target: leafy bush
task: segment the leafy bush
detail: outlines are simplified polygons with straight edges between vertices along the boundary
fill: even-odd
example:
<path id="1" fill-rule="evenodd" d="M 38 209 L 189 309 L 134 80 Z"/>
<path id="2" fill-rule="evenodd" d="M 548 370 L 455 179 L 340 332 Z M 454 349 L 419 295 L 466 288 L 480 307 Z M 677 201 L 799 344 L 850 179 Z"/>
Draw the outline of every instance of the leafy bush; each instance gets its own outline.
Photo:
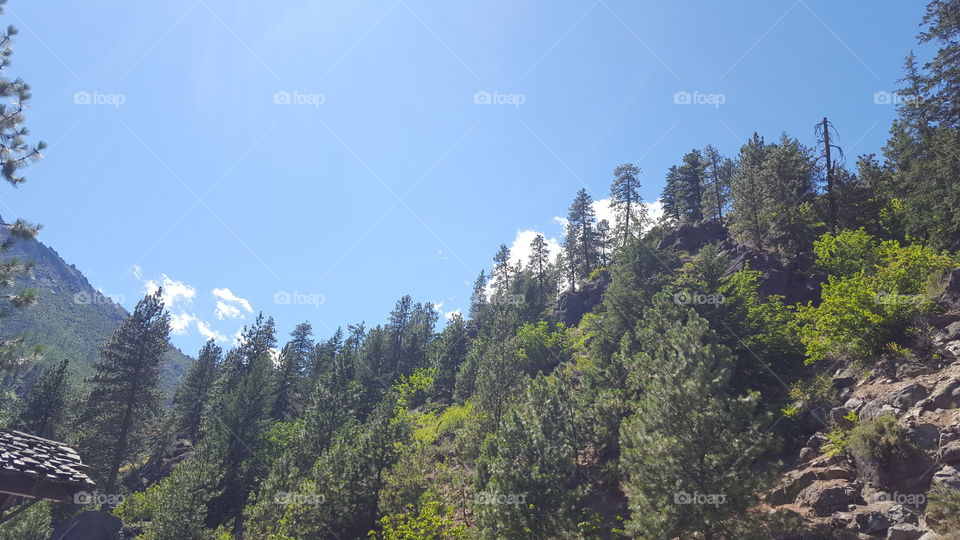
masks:
<path id="1" fill-rule="evenodd" d="M 539 371 L 548 374 L 558 365 L 570 359 L 572 354 L 572 350 L 566 326 L 561 323 L 553 323 L 542 321 L 537 323 L 529 323 L 522 326 L 517 330 L 516 340 L 519 350 L 519 356 L 524 363 L 528 374 L 535 376 Z"/>
<path id="2" fill-rule="evenodd" d="M 372 539 L 393 540 L 443 539 L 454 539 L 465 538 L 465 525 L 459 525 L 446 515 L 451 510 L 435 500 L 428 500 L 417 509 L 412 505 L 408 505 L 407 512 L 384 516 L 380 521 L 382 532 L 378 533 L 372 530 L 368 532 L 368 538 Z"/>
<path id="3" fill-rule="evenodd" d="M 937 485 L 928 494 L 928 504 L 926 508 L 926 514 L 927 522 L 935 532 L 943 534 L 960 530 L 960 490 Z"/>
<path id="4" fill-rule="evenodd" d="M 840 428 L 835 428 L 828 432 L 827 435 L 828 441 L 823 448 L 825 454 L 829 457 L 833 457 L 844 454 L 846 452 L 848 444 L 848 432 Z"/>
<path id="5" fill-rule="evenodd" d="M 850 431 L 847 443 L 849 450 L 860 463 L 873 459 L 883 464 L 890 464 L 897 458 L 906 460 L 916 455 L 919 450 L 909 439 L 905 429 L 898 424 L 893 416 L 887 415 L 858 424 Z"/>
<path id="6" fill-rule="evenodd" d="M 920 245 L 901 246 L 897 241 L 878 242 L 862 231 L 843 231 L 836 235 L 826 234 L 816 243 L 817 265 L 832 272 L 823 288 L 821 305 L 814 307 L 812 303 L 799 307 L 800 338 L 806 348 L 807 363 L 811 363 L 831 357 L 864 362 L 885 344 L 901 337 L 912 318 L 932 311 L 936 306 L 930 299 L 933 287 L 939 284 L 946 271 L 957 266 L 956 260 Z"/>

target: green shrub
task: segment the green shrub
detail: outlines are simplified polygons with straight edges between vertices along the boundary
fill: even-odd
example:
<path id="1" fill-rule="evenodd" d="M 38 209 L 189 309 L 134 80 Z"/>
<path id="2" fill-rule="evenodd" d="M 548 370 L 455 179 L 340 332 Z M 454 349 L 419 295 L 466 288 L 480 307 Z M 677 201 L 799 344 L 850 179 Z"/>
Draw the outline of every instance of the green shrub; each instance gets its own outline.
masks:
<path id="1" fill-rule="evenodd" d="M 800 338 L 806 349 L 807 362 L 811 363 L 830 357 L 865 362 L 884 345 L 901 338 L 913 317 L 932 312 L 936 306 L 930 299 L 947 271 L 957 266 L 956 260 L 920 245 L 901 246 L 897 241 L 878 242 L 861 230 L 840 232 L 836 235 L 826 234 L 816 244 L 817 265 L 831 273 L 823 286 L 820 306 L 799 306 Z"/>
<path id="2" fill-rule="evenodd" d="M 825 454 L 829 457 L 833 457 L 844 454 L 846 452 L 848 445 L 848 432 L 840 428 L 835 428 L 828 432 L 827 435 L 828 441 L 823 448 Z"/>
<path id="3" fill-rule="evenodd" d="M 935 532 L 943 534 L 960 531 L 960 490 L 937 485 L 928 494 L 928 504 L 926 508 L 926 514 L 927 522 Z"/>
<path id="4" fill-rule="evenodd" d="M 888 415 L 860 423 L 849 432 L 847 446 L 858 462 L 865 462 L 871 460 L 875 460 L 882 464 L 888 464 L 893 463 L 895 459 L 909 459 L 917 454 L 919 450 L 909 439 L 905 429 L 899 425 L 893 416 Z"/>

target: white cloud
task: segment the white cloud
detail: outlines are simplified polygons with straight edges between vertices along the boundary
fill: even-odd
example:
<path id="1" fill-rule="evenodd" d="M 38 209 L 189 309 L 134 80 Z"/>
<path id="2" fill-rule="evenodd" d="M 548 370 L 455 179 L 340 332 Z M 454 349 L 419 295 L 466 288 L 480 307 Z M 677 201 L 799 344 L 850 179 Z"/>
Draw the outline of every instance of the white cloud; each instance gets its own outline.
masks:
<path id="1" fill-rule="evenodd" d="M 550 237 L 538 231 L 532 230 L 518 230 L 510 248 L 510 260 L 514 265 L 519 260 L 525 267 L 528 263 L 532 250 L 530 245 L 538 234 L 543 234 L 548 248 L 551 261 L 555 261 L 561 250 L 561 246 L 556 238 Z"/>
<path id="2" fill-rule="evenodd" d="M 181 302 L 189 305 L 197 294 L 195 288 L 183 282 L 174 280 L 165 274 L 162 274 L 160 283 L 154 280 L 148 280 L 144 283 L 147 294 L 153 294 L 158 288 L 162 286 L 163 290 L 162 298 L 165 306 L 168 310 L 178 306 Z"/>
<path id="3" fill-rule="evenodd" d="M 214 297 L 217 299 L 215 313 L 218 319 L 223 320 L 224 318 L 235 319 L 243 316 L 243 310 L 251 314 L 253 310 L 249 301 L 236 295 L 228 288 L 215 288 L 212 292 Z"/>
<path id="4" fill-rule="evenodd" d="M 443 301 L 441 301 L 434 303 L 434 310 L 447 321 L 451 320 L 455 315 L 462 315 L 462 311 L 459 307 L 451 311 L 443 311 Z"/>
<path id="5" fill-rule="evenodd" d="M 448 321 L 452 320 L 456 315 L 462 316 L 462 309 L 458 308 L 454 310 L 443 314 L 444 318 Z"/>
<path id="6" fill-rule="evenodd" d="M 191 314 L 184 312 L 179 313 L 171 313 L 170 327 L 173 334 L 180 335 L 184 335 L 188 333 L 189 326 L 195 321 L 197 321 L 197 318 Z"/>
<path id="7" fill-rule="evenodd" d="M 141 280 L 142 278 L 142 267 L 138 265 L 133 265 L 132 269 L 131 270 L 134 276 L 137 280 Z"/>
<path id="8" fill-rule="evenodd" d="M 227 342 L 227 337 L 220 333 L 214 330 L 205 322 L 201 320 L 196 320 L 196 324 L 197 330 L 204 338 L 208 339 L 213 339 L 220 342 Z"/>

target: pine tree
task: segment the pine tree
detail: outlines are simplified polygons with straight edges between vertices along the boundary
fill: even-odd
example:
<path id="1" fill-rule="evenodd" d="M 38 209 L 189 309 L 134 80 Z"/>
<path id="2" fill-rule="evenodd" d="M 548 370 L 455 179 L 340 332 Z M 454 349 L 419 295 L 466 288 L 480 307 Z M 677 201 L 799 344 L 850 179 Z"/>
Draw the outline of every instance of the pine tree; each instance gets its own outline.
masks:
<path id="1" fill-rule="evenodd" d="M 629 385 L 638 391 L 633 413 L 621 426 L 622 470 L 625 475 L 631 515 L 628 529 L 639 536 L 653 538 L 684 537 L 691 533 L 700 533 L 704 538 L 729 537 L 729 519 L 754 504 L 756 492 L 763 487 L 764 474 L 753 469 L 755 462 L 770 446 L 771 440 L 755 410 L 760 396 L 755 392 L 742 396 L 732 395 L 729 389 L 734 360 L 728 349 L 719 345 L 708 323 L 691 310 L 685 311 L 674 305 L 664 305 L 648 312 L 633 337 L 638 351 L 625 359 Z"/>
<path id="2" fill-rule="evenodd" d="M 207 525 L 212 527 L 231 523 L 234 534 L 240 534 L 243 527 L 241 515 L 256 478 L 265 472 L 265 463 L 257 456 L 264 443 L 262 435 L 270 424 L 269 413 L 275 398 L 275 376 L 271 352 L 276 342 L 273 318 L 265 319 L 261 313 L 249 328 L 245 328 L 238 346 L 227 353 L 221 375 L 217 383 L 211 413 L 205 419 L 204 440 L 222 461 L 222 476 L 216 490 L 219 494 L 208 504 Z"/>
<path id="3" fill-rule="evenodd" d="M 17 28 L 10 26 L 0 36 L 0 170 L 4 179 L 14 188 L 25 182 L 25 178 L 18 175 L 21 169 L 42 158 L 42 152 L 46 146 L 42 141 L 31 147 L 26 141 L 30 131 L 25 127 L 25 111 L 31 97 L 30 88 L 22 79 L 10 80 L 5 75 L 6 68 L 10 65 L 13 51 L 13 38 L 17 33 Z M 0 340 L 0 371 L 27 364 L 40 358 L 38 350 L 26 351 L 23 337 Z M 36 237 L 40 227 L 18 218 L 13 224 L 0 222 L 0 254 L 8 251 L 16 241 L 30 240 Z M 10 314 L 12 310 L 28 307 L 36 302 L 37 294 L 36 289 L 21 289 L 0 294 L 0 319 Z M 28 272 L 33 264 L 14 258 L 0 260 L 0 289 L 10 289 L 14 287 L 14 280 Z M 0 0 L 0 15 L 7 1 Z"/>
<path id="4" fill-rule="evenodd" d="M 302 405 L 300 393 L 315 346 L 312 336 L 312 326 L 305 322 L 297 325 L 291 334 L 291 338 L 280 352 L 277 380 L 276 398 L 273 406 L 272 417 L 277 420 L 289 420 L 296 415 L 298 406 Z"/>
<path id="5" fill-rule="evenodd" d="M 64 360 L 55 367 L 47 368 L 34 382 L 23 401 L 18 404 L 18 413 L 12 424 L 12 428 L 49 439 L 61 440 L 63 436 L 62 427 L 68 397 L 71 391 L 70 384 L 67 375 L 68 361 Z"/>
<path id="6" fill-rule="evenodd" d="M 583 281 L 596 268 L 599 257 L 599 252 L 596 234 L 596 217 L 592 198 L 585 189 L 580 189 L 569 209 L 567 231 L 567 237 L 565 241 L 565 251 L 567 252 L 568 262 L 572 266 L 571 275 L 574 287 L 577 276 Z"/>
<path id="7" fill-rule="evenodd" d="M 740 150 L 738 167 L 731 179 L 731 195 L 733 207 L 732 226 L 735 232 L 739 232 L 750 238 L 755 246 L 760 247 L 763 241 L 763 236 L 770 224 L 770 216 L 768 210 L 772 203 L 773 196 L 770 187 L 766 183 L 763 174 L 767 151 L 763 138 L 754 132 L 753 136 Z"/>
<path id="8" fill-rule="evenodd" d="M 505 244 L 501 244 L 493 259 L 494 263 L 491 276 L 495 289 L 499 296 L 503 296 L 509 293 L 511 283 L 510 250 Z"/>
<path id="9" fill-rule="evenodd" d="M 488 303 L 487 299 L 486 290 L 487 278 L 484 270 L 481 270 L 474 283 L 470 300 L 469 317 L 475 320 L 479 319 L 485 311 Z"/>
<path id="10" fill-rule="evenodd" d="M 604 267 L 608 266 L 612 255 L 613 243 L 613 239 L 611 235 L 611 228 L 608 220 L 603 219 L 598 222 L 596 231 L 597 235 L 597 240 L 599 251 L 599 264 Z"/>
<path id="11" fill-rule="evenodd" d="M 717 219 L 722 225 L 724 211 L 729 203 L 730 183 L 735 167 L 732 161 L 728 158 L 724 158 L 714 146 L 708 144 L 703 151 L 703 156 L 705 164 L 705 178 L 706 184 L 703 196 L 703 212 L 708 219 Z"/>
<path id="12" fill-rule="evenodd" d="M 469 337 L 466 324 L 460 314 L 454 314 L 438 337 L 432 344 L 432 365 L 436 370 L 436 377 L 434 392 L 441 401 L 449 402 L 453 396 L 456 374 L 462 363 L 466 360 L 469 344 Z"/>
<path id="13" fill-rule="evenodd" d="M 671 166 L 668 170 L 665 179 L 665 184 L 660 196 L 660 199 L 665 217 L 676 221 L 680 221 L 683 215 L 682 208 L 682 189 L 679 168 L 676 166 Z"/>
<path id="14" fill-rule="evenodd" d="M 173 422 L 177 433 L 195 442 L 199 442 L 204 415 L 207 411 L 214 384 L 218 377 L 222 355 L 222 350 L 211 337 L 202 347 L 195 362 L 190 368 L 176 392 L 173 402 Z"/>
<path id="15" fill-rule="evenodd" d="M 101 359 L 94 365 L 95 375 L 88 381 L 92 388 L 80 422 L 87 429 L 82 438 L 81 446 L 102 491 L 111 494 L 116 493 L 118 473 L 124 462 L 131 457 L 138 448 L 139 438 L 148 420 L 157 414 L 161 402 L 158 386 L 163 354 L 169 349 L 170 315 L 163 309 L 162 288 L 140 300 L 129 318 L 124 320 L 100 352 Z"/>
<path id="16" fill-rule="evenodd" d="M 640 232 L 647 218 L 646 211 L 639 193 L 640 184 L 639 179 L 640 169 L 632 164 L 627 163 L 619 166 L 614 170 L 614 179 L 610 189 L 610 205 L 615 215 L 615 233 L 618 238 L 619 245 L 625 244 L 627 240 Z"/>
<path id="17" fill-rule="evenodd" d="M 936 43 L 939 47 L 934 58 L 925 65 L 929 87 L 936 88 L 932 98 L 935 109 L 935 119 L 943 126 L 960 129 L 960 54 L 960 0 L 931 0 L 926 7 L 926 12 L 921 22 L 928 26 L 919 36 L 920 44 Z"/>
<path id="18" fill-rule="evenodd" d="M 546 291 L 546 281 L 547 275 L 550 265 L 550 252 L 543 234 L 537 234 L 530 245 L 531 251 L 528 265 L 535 274 L 538 286 L 538 292 L 542 297 Z"/>
<path id="19" fill-rule="evenodd" d="M 683 158 L 683 164 L 677 169 L 682 217 L 683 221 L 694 223 L 703 220 L 702 207 L 702 200 L 704 180 L 704 164 L 699 150 L 694 149 L 686 154 Z"/>

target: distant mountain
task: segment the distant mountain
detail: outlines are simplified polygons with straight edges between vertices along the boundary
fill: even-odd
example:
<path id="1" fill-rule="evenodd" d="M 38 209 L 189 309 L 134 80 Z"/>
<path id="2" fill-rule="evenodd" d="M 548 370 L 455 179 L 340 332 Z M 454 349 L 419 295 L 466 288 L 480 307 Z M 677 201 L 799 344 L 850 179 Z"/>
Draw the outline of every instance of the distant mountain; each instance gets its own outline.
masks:
<path id="1" fill-rule="evenodd" d="M 100 347 L 106 342 L 128 313 L 125 309 L 94 289 L 82 273 L 73 265 L 66 262 L 51 248 L 38 241 L 16 241 L 10 251 L 1 256 L 5 259 L 14 257 L 36 263 L 29 276 L 18 279 L 17 287 L 28 287 L 38 290 L 38 303 L 32 307 L 16 310 L 8 317 L 0 319 L 0 340 L 25 334 L 29 345 L 40 345 L 44 347 L 41 368 L 68 358 L 72 373 L 77 383 L 93 374 L 93 364 L 97 360 Z M 161 384 L 164 394 L 170 395 L 193 360 L 172 346 L 167 354 Z M 5 228 L 0 228 L 0 242 L 9 234 Z"/>

